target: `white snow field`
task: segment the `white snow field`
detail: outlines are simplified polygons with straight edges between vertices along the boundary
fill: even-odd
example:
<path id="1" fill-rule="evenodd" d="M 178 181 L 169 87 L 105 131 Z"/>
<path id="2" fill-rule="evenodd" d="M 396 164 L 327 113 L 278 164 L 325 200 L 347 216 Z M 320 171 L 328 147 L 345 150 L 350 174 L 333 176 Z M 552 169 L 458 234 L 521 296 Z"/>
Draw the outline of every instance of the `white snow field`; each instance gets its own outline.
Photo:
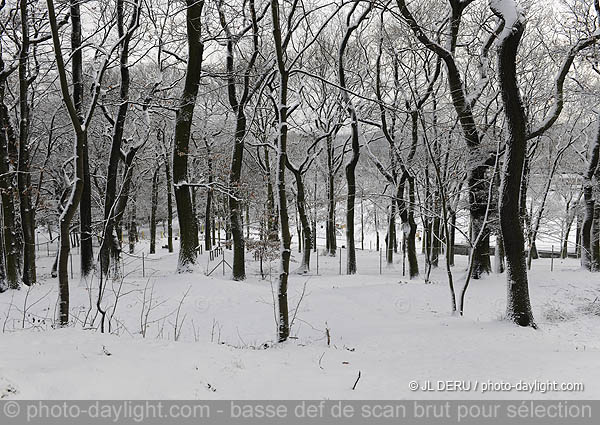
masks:
<path id="1" fill-rule="evenodd" d="M 319 275 L 291 275 L 289 293 L 294 338 L 283 344 L 276 344 L 273 293 L 278 262 L 273 262 L 272 278 L 260 279 L 258 265 L 248 253 L 248 279 L 243 282 L 231 282 L 220 267 L 209 277 L 205 276 L 209 255 L 203 253 L 196 273 L 176 275 L 177 247 L 172 255 L 159 247 L 156 255 L 148 255 L 148 243 L 141 241 L 134 257 L 126 256 L 125 280 L 110 282 L 102 304 L 112 318 L 110 332 L 100 334 L 97 317 L 93 329 L 88 325 L 96 310 L 97 281 L 91 292 L 77 281 L 78 255 L 73 255 L 75 277 L 70 284 L 72 327 L 53 329 L 57 297 L 57 280 L 49 277 L 52 259 L 41 246 L 39 253 L 41 285 L 0 294 L 0 398 L 31 399 L 379 399 L 600 399 L 600 277 L 581 270 L 577 259 L 554 260 L 554 271 L 550 272 L 550 259 L 536 260 L 529 275 L 532 303 L 539 330 L 520 328 L 502 319 L 505 306 L 505 275 L 492 275 L 470 284 L 464 317 L 452 316 L 443 258 L 429 285 L 421 277 L 412 281 L 403 278 L 401 262 L 379 274 L 379 252 L 358 250 L 358 275 L 339 276 L 339 258 L 319 257 Z M 583 391 L 508 391 L 506 385 L 535 382 L 584 385 Z M 470 391 L 410 391 L 411 380 L 438 388 L 439 382 L 456 380 L 472 386 Z M 459 255 L 453 271 L 458 292 L 463 283 L 467 258 Z M 482 392 L 484 383 L 501 383 L 503 391 Z M 142 278 L 142 255 L 144 251 L 146 277 Z M 121 292 L 113 313 L 115 291 Z M 298 250 L 291 268 L 297 267 Z M 231 260 L 231 253 L 225 250 L 225 258 Z"/>

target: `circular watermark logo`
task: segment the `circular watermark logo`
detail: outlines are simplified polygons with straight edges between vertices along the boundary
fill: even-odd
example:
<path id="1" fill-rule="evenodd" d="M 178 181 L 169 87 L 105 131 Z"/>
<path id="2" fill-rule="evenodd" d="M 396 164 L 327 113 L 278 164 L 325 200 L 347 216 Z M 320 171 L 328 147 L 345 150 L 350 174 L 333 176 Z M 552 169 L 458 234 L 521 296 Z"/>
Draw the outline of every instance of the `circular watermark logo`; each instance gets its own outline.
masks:
<path id="1" fill-rule="evenodd" d="M 397 297 L 394 301 L 394 311 L 400 314 L 404 314 L 408 313 L 411 309 L 411 307 L 412 303 L 410 298 L 408 297 Z"/>
<path id="2" fill-rule="evenodd" d="M 200 298 L 196 299 L 194 303 L 196 311 L 202 313 L 207 312 L 210 308 L 210 304 L 208 300 L 209 299 L 204 298 Z"/>
<path id="3" fill-rule="evenodd" d="M 6 417 L 11 418 L 15 418 L 19 416 L 20 412 L 20 407 L 18 403 L 14 401 L 8 401 L 4 404 L 3 408 L 3 412 Z"/>

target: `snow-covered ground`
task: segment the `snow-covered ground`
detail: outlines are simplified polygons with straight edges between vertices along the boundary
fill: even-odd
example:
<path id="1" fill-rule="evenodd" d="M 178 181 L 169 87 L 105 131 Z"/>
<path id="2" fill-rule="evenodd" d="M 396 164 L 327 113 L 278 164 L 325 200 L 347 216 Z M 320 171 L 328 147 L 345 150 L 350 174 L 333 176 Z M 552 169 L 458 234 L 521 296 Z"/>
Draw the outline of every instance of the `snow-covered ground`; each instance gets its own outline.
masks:
<path id="1" fill-rule="evenodd" d="M 97 281 L 91 291 L 78 281 L 78 255 L 73 255 L 75 276 L 70 285 L 73 325 L 64 329 L 53 329 L 57 297 L 57 280 L 48 276 L 53 258 L 47 256 L 43 245 L 39 252 L 41 285 L 0 294 L 0 398 L 79 399 L 284 399 L 297 398 L 324 399 L 520 398 L 589 399 L 600 398 L 600 278 L 579 269 L 578 260 L 554 260 L 554 271 L 550 273 L 550 259 L 536 260 L 529 275 L 533 307 L 539 330 L 524 329 L 502 320 L 505 304 L 505 275 L 493 275 L 472 283 L 467 296 L 465 317 L 452 316 L 444 267 L 433 271 L 430 285 L 421 278 L 410 281 L 403 277 L 401 262 L 379 274 L 379 252 L 358 251 L 358 276 L 339 276 L 339 258 L 319 257 L 319 275 L 291 275 L 289 292 L 293 338 L 283 344 L 276 344 L 273 296 L 278 262 L 273 262 L 271 275 L 261 280 L 256 261 L 248 262 L 248 279 L 243 282 L 231 282 L 220 267 L 209 277 L 204 273 L 218 264 L 202 254 L 196 274 L 175 275 L 177 256 L 159 247 L 156 255 L 148 255 L 148 242 L 141 241 L 134 257 L 126 256 L 124 281 L 110 281 L 103 304 L 108 310 L 105 334 L 89 325 L 96 312 Z M 481 393 L 483 383 L 537 382 L 584 383 L 585 391 L 506 391 Z M 447 380 L 469 381 L 478 387 L 468 391 L 411 391 L 408 383 L 430 381 L 434 387 Z M 466 257 L 459 257 L 453 271 L 459 290 L 464 279 Z M 120 293 L 113 315 L 114 293 Z M 145 279 L 142 275 L 142 250 L 144 254 Z M 225 251 L 225 258 L 231 263 L 231 252 Z"/>

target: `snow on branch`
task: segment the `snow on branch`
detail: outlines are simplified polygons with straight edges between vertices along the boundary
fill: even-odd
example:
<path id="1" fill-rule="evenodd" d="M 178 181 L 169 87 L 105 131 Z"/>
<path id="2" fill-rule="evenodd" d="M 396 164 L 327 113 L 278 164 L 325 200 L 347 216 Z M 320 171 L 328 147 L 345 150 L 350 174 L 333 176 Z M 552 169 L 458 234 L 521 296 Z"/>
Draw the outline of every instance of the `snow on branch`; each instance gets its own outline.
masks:
<path id="1" fill-rule="evenodd" d="M 242 201 L 242 199 L 236 196 L 234 192 L 232 191 L 226 186 L 218 182 L 200 182 L 190 183 L 183 179 L 182 181 L 175 183 L 173 187 L 178 188 L 189 187 L 187 188 L 194 187 L 205 188 L 211 190 L 215 190 L 234 199 L 238 201 Z"/>

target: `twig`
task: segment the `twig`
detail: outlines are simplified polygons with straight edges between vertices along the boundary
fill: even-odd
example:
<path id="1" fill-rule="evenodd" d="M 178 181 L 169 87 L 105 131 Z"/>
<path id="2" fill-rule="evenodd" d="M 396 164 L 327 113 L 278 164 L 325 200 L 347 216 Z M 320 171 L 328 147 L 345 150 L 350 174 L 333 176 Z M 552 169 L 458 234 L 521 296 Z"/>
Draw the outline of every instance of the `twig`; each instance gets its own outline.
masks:
<path id="1" fill-rule="evenodd" d="M 352 390 L 356 390 L 355 389 L 361 377 L 361 371 L 359 370 L 357 378 L 352 388 Z"/>

